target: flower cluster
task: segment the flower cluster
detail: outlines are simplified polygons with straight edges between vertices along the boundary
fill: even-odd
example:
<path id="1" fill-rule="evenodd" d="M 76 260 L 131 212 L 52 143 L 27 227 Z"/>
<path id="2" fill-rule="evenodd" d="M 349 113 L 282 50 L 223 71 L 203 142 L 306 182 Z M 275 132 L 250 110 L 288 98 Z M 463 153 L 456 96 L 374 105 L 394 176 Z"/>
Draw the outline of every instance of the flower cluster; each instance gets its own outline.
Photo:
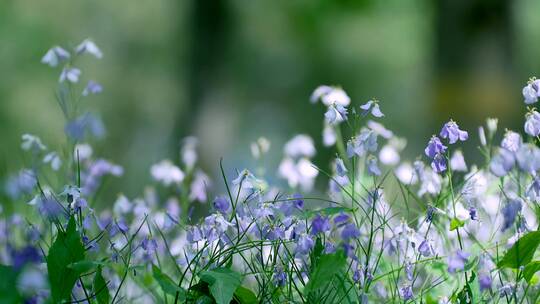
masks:
<path id="1" fill-rule="evenodd" d="M 342 88 L 323 86 L 316 88 L 311 97 L 312 102 L 321 101 L 326 108 L 322 138 L 317 139 L 305 134 L 295 135 L 282 146 L 283 159 L 277 168 L 230 170 L 220 162 L 220 175 L 211 179 L 198 165 L 198 140 L 193 137 L 184 138 L 177 158 L 166 157 L 151 166 L 145 179 L 150 183 L 135 198 L 119 194 L 116 199 L 100 195 L 106 176 L 119 177 L 127 173 L 121 166 L 95 155 L 92 145 L 104 132 L 103 124 L 93 114 L 80 112 L 77 99 L 102 92 L 103 88 L 95 80 L 80 88 L 76 86 L 83 74 L 74 64 L 78 55 L 89 54 L 101 59 L 102 51 L 90 40 L 85 40 L 71 51 L 55 45 L 41 60 L 52 68 L 62 64 L 58 100 L 66 119 L 65 131 L 69 148 L 52 150 L 36 135 L 24 134 L 21 147 L 30 163 L 6 180 L 0 212 L 0 303 L 116 303 L 120 302 L 141 303 L 388 303 L 537 303 L 539 298 L 538 270 L 540 178 L 539 115 L 534 109 L 527 110 L 524 135 L 507 129 L 500 143 L 496 142 L 497 119 L 488 119 L 486 125 L 478 127 L 478 147 L 485 162 L 467 165 L 460 149 L 451 150 L 458 142 L 472 144 L 473 139 L 452 120 L 444 124 L 438 136 L 433 135 L 424 151 L 430 162 L 402 159 L 407 142 L 382 124 L 381 102 L 373 98 L 357 108 Z M 268 139 L 261 137 L 250 145 L 251 154 L 258 162 L 273 149 Z M 318 140 L 335 155 L 328 166 L 313 164 Z M 538 98 L 538 82 L 532 79 L 523 90 L 526 104 L 535 103 Z M 222 180 L 224 193 L 215 193 L 212 186 L 216 178 Z M 321 189 L 317 179 L 328 179 L 328 189 Z"/>

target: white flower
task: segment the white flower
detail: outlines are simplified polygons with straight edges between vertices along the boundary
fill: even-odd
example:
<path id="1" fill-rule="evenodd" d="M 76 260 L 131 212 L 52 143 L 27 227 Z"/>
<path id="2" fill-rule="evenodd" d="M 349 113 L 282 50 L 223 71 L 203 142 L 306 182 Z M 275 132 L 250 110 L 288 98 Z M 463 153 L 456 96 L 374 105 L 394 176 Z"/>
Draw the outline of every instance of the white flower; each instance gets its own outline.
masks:
<path id="1" fill-rule="evenodd" d="M 21 148 L 26 151 L 30 150 L 39 151 L 43 151 L 47 149 L 47 148 L 42 142 L 40 138 L 34 135 L 28 134 L 23 134 L 22 137 L 22 141 Z"/>
<path id="2" fill-rule="evenodd" d="M 48 163 L 50 163 L 51 167 L 54 171 L 58 171 L 60 168 L 62 164 L 62 162 L 57 152 L 50 152 L 43 158 L 43 162 L 47 164 Z"/>
<path id="3" fill-rule="evenodd" d="M 93 41 L 89 39 L 85 39 L 84 41 L 79 44 L 76 48 L 77 55 L 78 54 L 87 53 L 92 55 L 99 59 L 102 58 L 103 55 L 101 51 Z"/>
<path id="4" fill-rule="evenodd" d="M 268 139 L 264 137 L 259 137 L 256 142 L 252 142 L 250 147 L 251 149 L 252 156 L 256 159 L 258 159 L 269 151 L 271 143 Z"/>
<path id="5" fill-rule="evenodd" d="M 396 168 L 395 173 L 396 177 L 398 178 L 401 183 L 409 185 L 411 184 L 415 184 L 418 180 L 417 175 L 414 169 L 410 163 L 405 162 Z"/>
<path id="6" fill-rule="evenodd" d="M 196 149 L 198 145 L 198 140 L 197 138 L 193 136 L 189 136 L 189 137 L 184 138 L 182 147 L 181 152 L 182 160 L 188 169 L 192 169 L 197 161 L 198 157 Z"/>
<path id="7" fill-rule="evenodd" d="M 93 151 L 91 146 L 90 145 L 85 143 L 83 143 L 75 145 L 74 152 L 74 157 L 75 161 L 79 160 L 80 161 L 89 160 L 92 155 Z"/>
<path id="8" fill-rule="evenodd" d="M 47 52 L 41 60 L 41 63 L 46 64 L 52 67 L 56 67 L 59 63 L 59 62 L 67 59 L 71 57 L 70 56 L 69 52 L 58 46 L 55 46 L 47 51 Z"/>
<path id="9" fill-rule="evenodd" d="M 336 133 L 335 132 L 332 126 L 328 124 L 325 124 L 322 135 L 323 137 L 323 145 L 326 147 L 332 146 L 336 143 L 337 139 Z"/>
<path id="10" fill-rule="evenodd" d="M 132 210 L 132 204 L 126 196 L 122 195 L 120 195 L 117 199 L 114 204 L 113 209 L 114 214 L 119 215 L 126 214 Z"/>
<path id="11" fill-rule="evenodd" d="M 390 144 L 387 144 L 380 150 L 379 155 L 380 162 L 386 165 L 396 165 L 400 162 L 400 157 L 398 152 L 396 148 Z"/>
<path id="12" fill-rule="evenodd" d="M 312 94 L 310 99 L 313 104 L 320 99 L 324 105 L 329 106 L 334 104 L 343 106 L 344 108 L 350 104 L 350 98 L 343 89 L 337 87 L 333 87 L 324 85 L 317 88 Z"/>
<path id="13" fill-rule="evenodd" d="M 79 69 L 70 67 L 67 67 L 62 70 L 59 80 L 59 82 L 63 82 L 67 80 L 68 81 L 72 83 L 77 83 L 81 74 L 81 72 Z"/>
<path id="14" fill-rule="evenodd" d="M 314 144 L 312 138 L 307 135 L 299 134 L 301 135 L 297 135 L 287 142 L 284 147 L 284 153 L 288 156 L 293 158 L 305 156 L 310 157 L 314 156 L 316 152 Z"/>
<path id="15" fill-rule="evenodd" d="M 467 171 L 467 167 L 463 154 L 460 150 L 456 150 L 453 154 L 450 160 L 450 168 L 454 171 L 462 172 L 466 172 Z"/>
<path id="16" fill-rule="evenodd" d="M 297 162 L 290 158 L 286 156 L 281 163 L 278 170 L 278 174 L 283 178 L 287 179 L 288 183 L 291 188 L 301 187 L 305 191 L 310 191 L 313 186 L 315 179 L 319 172 L 307 158 L 302 158 Z"/>
<path id="17" fill-rule="evenodd" d="M 157 181 L 162 183 L 166 186 L 169 186 L 174 183 L 178 184 L 182 182 L 185 176 L 181 169 L 176 166 L 169 160 L 162 160 L 160 163 L 154 164 L 151 168 L 151 174 L 153 178 Z"/>

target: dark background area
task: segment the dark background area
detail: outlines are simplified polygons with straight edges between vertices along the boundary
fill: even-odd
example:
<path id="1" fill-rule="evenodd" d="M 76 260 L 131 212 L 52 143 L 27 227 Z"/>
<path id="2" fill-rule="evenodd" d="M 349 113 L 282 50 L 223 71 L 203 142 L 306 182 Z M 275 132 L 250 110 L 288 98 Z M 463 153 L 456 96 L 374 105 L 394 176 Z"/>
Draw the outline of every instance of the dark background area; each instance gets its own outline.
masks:
<path id="1" fill-rule="evenodd" d="M 383 124 L 409 140 L 403 156 L 413 159 L 422 153 L 425 143 L 451 117 L 473 135 L 465 150 L 466 157 L 474 159 L 478 142 L 476 128 L 488 117 L 499 117 L 499 126 L 521 131 L 524 112 L 521 89 L 528 79 L 540 71 L 540 2 L 533 0 L 451 0 L 323 1 L 301 0 L 252 1 L 92 0 L 53 0 L 49 1 L 5 0 L 0 2 L 0 179 L 24 165 L 20 150 L 20 136 L 24 133 L 37 134 L 49 147 L 59 149 L 65 144 L 62 115 L 55 101 L 54 94 L 59 72 L 38 62 L 53 44 L 71 48 L 89 36 L 101 47 L 105 57 L 97 62 L 92 58 L 84 58 L 78 65 L 86 76 L 99 80 L 105 88 L 104 93 L 85 101 L 85 106 L 101 115 L 107 127 L 107 137 L 94 145 L 95 153 L 120 163 L 127 170 L 124 178 L 112 181 L 112 186 L 130 196 L 139 194 L 150 179 L 148 169 L 151 164 L 163 158 L 178 159 L 181 138 L 195 134 L 200 140 L 201 165 L 216 178 L 220 156 L 231 167 L 241 168 L 253 165 L 249 153 L 249 144 L 263 134 L 273 143 L 266 163 L 270 170 L 275 170 L 282 155 L 282 144 L 297 133 L 310 134 L 321 147 L 323 107 L 309 104 L 309 94 L 320 84 L 340 85 L 347 91 L 356 106 L 376 96 L 386 116 Z M 320 148 L 314 163 L 326 164 L 334 152 Z"/>

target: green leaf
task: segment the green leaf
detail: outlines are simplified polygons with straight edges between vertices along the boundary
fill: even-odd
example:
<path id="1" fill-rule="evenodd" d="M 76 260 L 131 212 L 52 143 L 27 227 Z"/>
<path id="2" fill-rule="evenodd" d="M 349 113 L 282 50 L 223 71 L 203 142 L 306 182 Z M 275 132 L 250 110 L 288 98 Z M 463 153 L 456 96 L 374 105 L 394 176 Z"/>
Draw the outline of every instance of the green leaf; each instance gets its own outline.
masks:
<path id="1" fill-rule="evenodd" d="M 501 268 L 507 267 L 516 269 L 520 267 L 528 264 L 532 259 L 537 249 L 540 244 L 540 231 L 535 231 L 527 234 L 521 237 L 506 253 L 502 259 L 497 265 L 500 269 Z"/>
<path id="2" fill-rule="evenodd" d="M 332 281 L 336 276 L 345 272 L 345 268 L 347 263 L 345 255 L 342 250 L 341 250 L 331 254 L 327 254 L 323 255 L 318 259 L 318 263 L 312 269 L 309 282 L 305 285 L 304 293 L 307 295 L 312 292 L 325 289 Z"/>
<path id="3" fill-rule="evenodd" d="M 201 272 L 199 276 L 201 280 L 209 284 L 210 292 L 214 298 L 217 304 L 229 304 L 237 288 L 240 286 L 242 279 L 241 275 L 227 268 L 217 268 L 212 270 L 208 271 Z"/>
<path id="4" fill-rule="evenodd" d="M 238 304 L 253 304 L 258 303 L 257 296 L 249 289 L 245 287 L 241 286 L 239 286 L 236 290 L 234 294 L 235 299 L 240 303 Z"/>
<path id="5" fill-rule="evenodd" d="M 540 271 L 540 261 L 532 261 L 526 265 L 523 271 L 523 276 L 528 283 L 530 283 L 531 282 L 533 277 L 536 272 Z"/>
<path id="6" fill-rule="evenodd" d="M 453 218 L 450 223 L 450 231 L 451 231 L 455 230 L 464 226 L 465 222 L 462 221 L 456 218 Z"/>
<path id="7" fill-rule="evenodd" d="M 77 272 L 82 274 L 99 267 L 99 266 L 103 266 L 106 264 L 102 262 L 84 260 L 78 262 L 72 263 L 66 266 L 68 267 L 68 268 L 76 271 Z"/>
<path id="8" fill-rule="evenodd" d="M 62 302 L 70 300 L 73 287 L 79 276 L 80 272 L 74 269 L 69 268 L 68 265 L 84 260 L 85 250 L 81 240 L 80 236 L 76 230 L 75 218 L 72 216 L 69 221 L 65 232 L 59 231 L 55 241 L 49 250 L 47 258 L 47 266 L 52 298 L 55 302 Z"/>
<path id="9" fill-rule="evenodd" d="M 4 304 L 12 304 L 21 303 L 22 301 L 18 292 L 16 284 L 17 280 L 16 280 L 18 273 L 10 266 L 0 265 L 0 303 Z"/>
<path id="10" fill-rule="evenodd" d="M 110 295 L 108 287 L 106 282 L 102 275 L 102 268 L 98 266 L 98 269 L 94 278 L 93 285 L 94 294 L 96 295 L 96 299 L 99 304 L 108 304 L 110 300 Z"/>
<path id="11" fill-rule="evenodd" d="M 152 265 L 154 279 L 156 280 L 161 287 L 164 292 L 172 296 L 176 296 L 177 291 L 179 295 L 179 299 L 183 301 L 184 300 L 186 295 L 186 291 L 182 288 L 178 286 L 174 282 L 169 276 L 163 273 L 162 273 L 160 269 L 154 265 Z"/>

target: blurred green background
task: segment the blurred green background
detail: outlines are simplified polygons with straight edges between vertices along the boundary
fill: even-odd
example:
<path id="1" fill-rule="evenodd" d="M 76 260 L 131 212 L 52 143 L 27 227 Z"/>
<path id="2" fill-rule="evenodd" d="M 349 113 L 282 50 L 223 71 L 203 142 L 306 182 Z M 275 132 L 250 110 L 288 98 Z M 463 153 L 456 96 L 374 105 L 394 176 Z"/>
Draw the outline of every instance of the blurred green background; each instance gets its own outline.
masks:
<path id="1" fill-rule="evenodd" d="M 249 156 L 249 144 L 263 134 L 272 141 L 271 154 L 267 161 L 270 170 L 275 170 L 282 154 L 282 144 L 297 133 L 309 133 L 321 147 L 323 107 L 309 104 L 309 95 L 318 84 L 342 85 L 357 106 L 373 97 L 378 98 L 385 114 L 384 125 L 409 140 L 405 156 L 411 158 L 420 155 L 431 134 L 438 132 L 441 124 L 451 117 L 474 136 L 465 153 L 473 153 L 478 142 L 475 129 L 488 117 L 499 117 L 500 126 L 521 130 L 524 111 L 521 90 L 527 79 L 540 71 L 540 0 L 388 0 L 338 1 L 288 0 L 257 1 L 225 0 L 46 0 L 2 0 L 0 4 L 0 180 L 23 165 L 20 148 L 20 135 L 27 132 L 40 136 L 49 147 L 57 150 L 65 143 L 62 114 L 54 99 L 59 71 L 39 63 L 41 58 L 53 44 L 71 48 L 89 36 L 101 47 L 105 57 L 99 61 L 88 57 L 79 64 L 84 76 L 99 80 L 104 86 L 104 93 L 85 101 L 87 107 L 101 115 L 107 127 L 107 138 L 94 145 L 95 152 L 124 166 L 126 171 L 125 177 L 114 181 L 114 186 L 129 196 L 139 194 L 150 179 L 148 169 L 151 164 L 163 158 L 177 159 L 181 139 L 189 134 L 199 137 L 201 166 L 216 177 L 219 158 L 224 157 L 227 166 L 241 168 L 254 165 Z M 333 153 L 320 149 L 314 163 L 326 163 Z"/>

